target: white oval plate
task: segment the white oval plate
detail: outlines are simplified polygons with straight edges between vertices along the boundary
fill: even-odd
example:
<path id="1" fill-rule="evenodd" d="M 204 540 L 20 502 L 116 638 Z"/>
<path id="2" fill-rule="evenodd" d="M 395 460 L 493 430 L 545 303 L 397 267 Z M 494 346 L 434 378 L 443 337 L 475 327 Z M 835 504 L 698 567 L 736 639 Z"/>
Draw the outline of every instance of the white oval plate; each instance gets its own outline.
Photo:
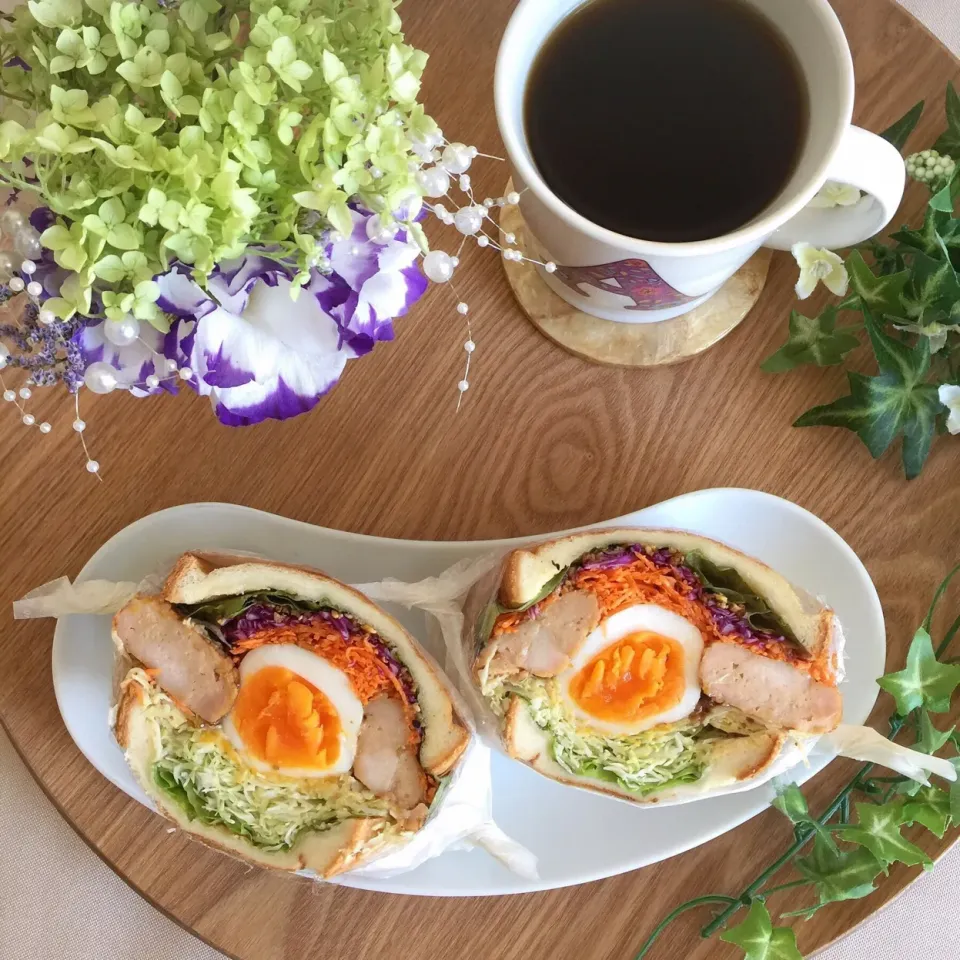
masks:
<path id="1" fill-rule="evenodd" d="M 380 881 L 343 881 L 345 885 L 386 892 L 433 896 L 474 896 L 529 892 L 592 881 L 655 863 L 711 840 L 764 810 L 774 793 L 770 784 L 745 792 L 667 808 L 643 808 L 560 785 L 501 755 L 493 754 L 494 814 L 499 826 L 538 855 L 540 880 L 519 879 L 482 851 L 449 852 L 404 875 Z M 690 493 L 594 526 L 637 525 L 681 528 L 712 536 L 768 563 L 794 583 L 827 600 L 845 627 L 847 671 L 843 686 L 845 723 L 863 723 L 874 705 L 885 660 L 885 636 L 882 611 L 869 575 L 851 548 L 826 523 L 794 504 L 766 493 L 742 489 L 714 489 Z M 145 517 L 114 535 L 87 563 L 77 578 L 134 581 L 167 568 L 180 553 L 192 549 L 240 550 L 321 568 L 349 584 L 391 577 L 411 581 L 438 574 L 458 560 L 544 538 L 539 536 L 500 541 L 442 542 L 391 540 L 330 530 L 231 504 L 201 503 L 174 507 Z M 65 727 L 88 760 L 114 785 L 149 807 L 108 728 L 114 653 L 107 616 L 75 615 L 59 619 L 53 642 L 53 683 Z M 824 767 L 831 757 L 820 755 L 789 773 L 800 783 Z M 422 615 L 395 608 L 390 611 L 419 637 L 425 633 Z"/>

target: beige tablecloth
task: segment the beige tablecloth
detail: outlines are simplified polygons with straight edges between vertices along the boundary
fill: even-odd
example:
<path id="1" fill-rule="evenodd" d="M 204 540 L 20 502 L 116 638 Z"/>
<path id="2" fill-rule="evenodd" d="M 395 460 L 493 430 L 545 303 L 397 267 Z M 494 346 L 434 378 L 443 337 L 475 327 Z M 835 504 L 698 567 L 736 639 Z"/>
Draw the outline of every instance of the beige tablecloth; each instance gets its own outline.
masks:
<path id="1" fill-rule="evenodd" d="M 224 960 L 223 955 L 201 943 L 148 905 L 95 856 L 60 817 L 30 777 L 4 735 L 0 731 L 0 960 Z M 954 850 L 929 874 L 917 881 L 894 903 L 841 943 L 821 954 L 821 960 L 939 960 L 960 955 L 960 926 L 955 921 L 960 889 L 960 850 Z M 900 0 L 954 50 L 960 54 L 960 0 Z M 828 909 L 844 910 L 842 903 Z"/>

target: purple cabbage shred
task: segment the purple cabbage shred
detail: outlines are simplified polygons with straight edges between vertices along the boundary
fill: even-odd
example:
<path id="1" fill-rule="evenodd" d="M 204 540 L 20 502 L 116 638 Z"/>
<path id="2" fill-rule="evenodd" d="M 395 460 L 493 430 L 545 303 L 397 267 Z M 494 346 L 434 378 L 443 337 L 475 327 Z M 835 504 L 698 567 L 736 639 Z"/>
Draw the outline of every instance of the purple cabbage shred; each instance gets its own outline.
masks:
<path id="1" fill-rule="evenodd" d="M 703 604 L 709 612 L 721 636 L 735 636 L 750 646 L 763 646 L 780 643 L 793 647 L 793 643 L 785 637 L 772 631 L 754 627 L 743 612 L 734 611 L 723 605 L 723 599 L 720 595 L 710 592 L 692 569 L 676 561 L 679 555 L 667 548 L 649 549 L 639 544 L 610 547 L 593 553 L 578 567 L 584 570 L 610 570 L 631 564 L 639 555 L 650 559 L 660 571 L 687 585 L 690 598 Z M 528 618 L 535 618 L 539 613 L 540 603 L 527 610 Z"/>

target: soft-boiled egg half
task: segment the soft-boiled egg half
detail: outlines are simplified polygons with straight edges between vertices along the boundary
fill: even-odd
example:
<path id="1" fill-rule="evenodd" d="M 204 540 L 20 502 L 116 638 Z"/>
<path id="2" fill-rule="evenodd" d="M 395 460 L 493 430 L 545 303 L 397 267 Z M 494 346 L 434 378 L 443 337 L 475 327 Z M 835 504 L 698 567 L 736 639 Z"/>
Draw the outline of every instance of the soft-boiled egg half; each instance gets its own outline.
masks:
<path id="1" fill-rule="evenodd" d="M 293 644 L 259 646 L 244 657 L 239 666 L 240 689 L 232 710 L 222 723 L 223 732 L 243 758 L 255 769 L 300 778 L 329 776 L 348 772 L 353 764 L 364 710 L 345 673 L 310 651 Z"/>
<path id="2" fill-rule="evenodd" d="M 567 669 L 558 676 L 561 695 L 568 707 L 579 720 L 600 731 L 623 735 L 641 732 L 657 725 L 679 721 L 693 712 L 700 698 L 699 669 L 704 644 L 700 629 L 676 613 L 654 604 L 633 605 L 605 619 L 589 635 Z"/>

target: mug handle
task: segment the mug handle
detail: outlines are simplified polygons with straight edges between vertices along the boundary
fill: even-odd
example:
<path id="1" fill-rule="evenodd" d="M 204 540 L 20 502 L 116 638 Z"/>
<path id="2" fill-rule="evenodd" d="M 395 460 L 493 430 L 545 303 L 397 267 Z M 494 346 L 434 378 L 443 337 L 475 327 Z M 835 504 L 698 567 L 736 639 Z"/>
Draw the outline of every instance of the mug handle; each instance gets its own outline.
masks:
<path id="1" fill-rule="evenodd" d="M 893 145 L 877 135 L 851 125 L 845 132 L 828 169 L 826 180 L 850 184 L 866 194 L 855 204 L 848 207 L 818 208 L 806 207 L 772 234 L 764 245 L 773 249 L 788 250 L 798 241 L 833 250 L 854 246 L 879 233 L 894 217 L 902 199 L 905 183 L 905 166 L 900 153 Z"/>

